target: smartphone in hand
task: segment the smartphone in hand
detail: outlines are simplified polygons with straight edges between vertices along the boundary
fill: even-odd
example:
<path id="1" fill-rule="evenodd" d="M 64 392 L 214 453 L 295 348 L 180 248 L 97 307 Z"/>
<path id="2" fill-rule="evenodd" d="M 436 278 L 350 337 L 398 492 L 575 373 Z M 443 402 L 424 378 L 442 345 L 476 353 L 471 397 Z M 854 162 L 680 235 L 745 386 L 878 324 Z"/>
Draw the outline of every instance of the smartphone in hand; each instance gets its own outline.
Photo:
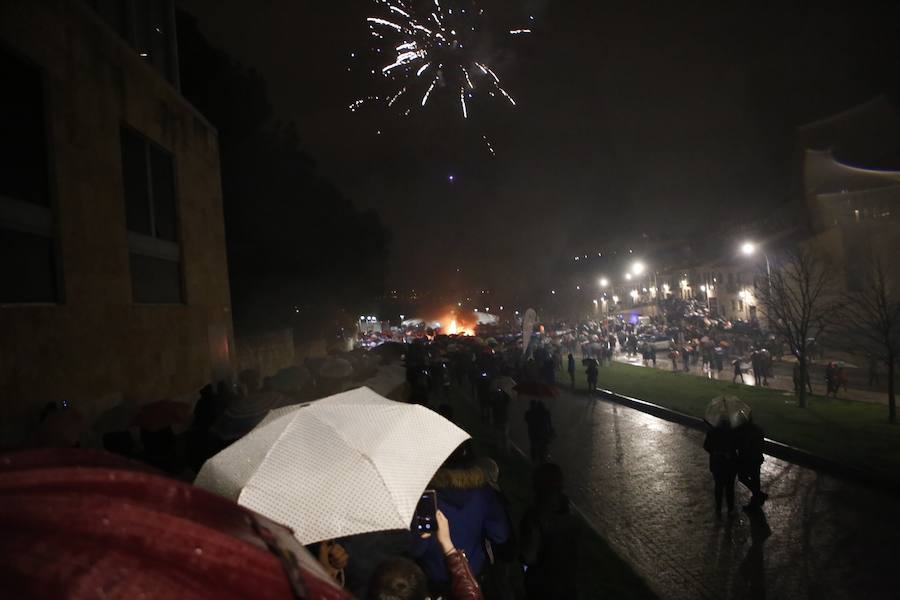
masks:
<path id="1" fill-rule="evenodd" d="M 415 531 L 421 534 L 436 532 L 438 528 L 436 515 L 437 507 L 435 490 L 425 490 L 419 500 L 414 515 L 412 525 Z"/>

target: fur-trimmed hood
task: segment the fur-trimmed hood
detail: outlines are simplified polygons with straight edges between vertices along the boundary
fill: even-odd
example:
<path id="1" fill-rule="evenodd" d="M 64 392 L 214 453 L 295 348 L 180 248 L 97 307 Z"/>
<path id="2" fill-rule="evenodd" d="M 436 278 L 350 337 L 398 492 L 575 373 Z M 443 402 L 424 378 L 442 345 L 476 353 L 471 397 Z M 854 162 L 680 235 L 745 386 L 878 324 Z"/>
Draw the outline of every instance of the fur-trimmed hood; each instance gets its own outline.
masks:
<path id="1" fill-rule="evenodd" d="M 465 468 L 440 468 L 435 474 L 429 487 L 440 489 L 470 490 L 479 488 L 487 484 L 487 480 L 484 472 L 478 465 Z"/>

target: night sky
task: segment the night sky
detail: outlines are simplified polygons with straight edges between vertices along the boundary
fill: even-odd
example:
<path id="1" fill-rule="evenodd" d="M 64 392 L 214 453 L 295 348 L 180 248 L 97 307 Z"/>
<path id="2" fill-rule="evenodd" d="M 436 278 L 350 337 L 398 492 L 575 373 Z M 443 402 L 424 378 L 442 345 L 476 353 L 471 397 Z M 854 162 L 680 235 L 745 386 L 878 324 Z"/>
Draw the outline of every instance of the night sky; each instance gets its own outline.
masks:
<path id="1" fill-rule="evenodd" d="M 375 12 L 369 0 L 257 0 L 253 2 L 186 0 L 181 5 L 197 16 L 211 41 L 264 75 L 278 115 L 297 122 L 305 149 L 318 161 L 320 169 L 360 206 L 376 208 L 394 234 L 391 282 L 398 287 L 441 287 L 433 275 L 461 268 L 467 283 L 514 290 L 528 278 L 545 277 L 562 259 L 587 248 L 625 246 L 642 235 L 689 235 L 717 223 L 753 218 L 789 200 L 795 128 L 898 88 L 898 1 L 816 2 L 806 1 L 752 2 L 629 0 L 487 0 L 481 3 L 498 20 L 515 27 L 534 15 L 532 37 L 488 39 L 492 62 L 519 106 L 473 102 L 469 119 L 464 122 L 452 92 L 405 118 L 372 105 L 352 114 L 347 108 L 355 99 L 381 90 L 361 60 L 350 55 L 369 51 L 369 31 L 363 19 Z M 492 158 L 481 141 L 487 134 L 498 154 Z"/>

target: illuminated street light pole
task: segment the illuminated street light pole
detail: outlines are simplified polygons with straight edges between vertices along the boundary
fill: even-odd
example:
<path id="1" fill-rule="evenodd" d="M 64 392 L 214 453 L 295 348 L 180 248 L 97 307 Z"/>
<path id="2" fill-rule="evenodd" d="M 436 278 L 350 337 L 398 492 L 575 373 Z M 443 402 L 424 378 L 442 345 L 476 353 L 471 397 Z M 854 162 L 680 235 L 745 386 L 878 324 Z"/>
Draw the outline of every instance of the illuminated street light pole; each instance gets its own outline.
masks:
<path id="1" fill-rule="evenodd" d="M 741 252 L 746 256 L 751 256 L 756 253 L 758 246 L 754 242 L 747 241 L 741 245 Z M 766 252 L 763 250 L 763 255 L 765 259 L 767 278 L 770 296 L 771 298 L 772 292 L 771 271 L 769 258 Z"/>

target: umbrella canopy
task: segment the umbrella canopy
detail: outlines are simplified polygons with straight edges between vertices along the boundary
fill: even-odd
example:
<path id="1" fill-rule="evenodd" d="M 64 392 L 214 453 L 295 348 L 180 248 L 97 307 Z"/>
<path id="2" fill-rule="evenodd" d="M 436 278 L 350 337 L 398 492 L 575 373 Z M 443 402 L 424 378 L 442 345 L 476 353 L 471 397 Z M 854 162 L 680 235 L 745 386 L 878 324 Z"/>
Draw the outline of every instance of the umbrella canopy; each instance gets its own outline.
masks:
<path id="1" fill-rule="evenodd" d="M 191 407 L 187 403 L 165 400 L 147 404 L 141 408 L 134 420 L 133 425 L 151 431 L 157 431 L 164 428 L 180 424 L 186 421 L 190 417 L 191 411 Z"/>
<path id="2" fill-rule="evenodd" d="M 513 388 L 518 394 L 523 395 L 539 397 L 558 397 L 559 393 L 556 387 L 546 384 L 538 382 L 527 382 L 518 384 Z"/>
<path id="3" fill-rule="evenodd" d="M 501 389 L 506 393 L 511 396 L 515 388 L 516 383 L 511 377 L 505 376 L 494 378 L 490 385 L 496 389 Z"/>
<path id="4" fill-rule="evenodd" d="M 341 358 L 331 358 L 320 367 L 318 372 L 321 377 L 332 379 L 340 379 L 348 377 L 353 374 L 353 366 L 348 360 Z"/>
<path id="5" fill-rule="evenodd" d="M 720 425 L 718 424 L 726 420 L 730 427 L 736 428 L 748 422 L 750 418 L 752 410 L 750 406 L 735 396 L 721 396 L 713 399 L 706 408 L 705 415 L 706 422 L 714 427 Z"/>
<path id="6" fill-rule="evenodd" d="M 282 527 L 234 503 L 111 454 L 96 451 L 68 449 L 31 451 L 4 455 L 0 465 L 0 574 L 5 596 L 22 599 L 103 597 L 115 600 L 138 598 L 177 598 L 182 600 L 264 598 L 291 600 L 297 598 L 345 599 L 350 597 L 330 580 L 312 556 Z"/>
<path id="7" fill-rule="evenodd" d="M 206 462 L 194 484 L 231 499 L 293 529 L 302 544 L 374 531 L 409 528 L 418 500 L 437 468 L 469 435 L 441 416 L 425 407 L 391 401 L 364 387 L 307 404 L 274 410 L 251 432 Z"/>
<path id="8" fill-rule="evenodd" d="M 306 367 L 296 366 L 283 369 L 273 376 L 271 382 L 274 389 L 284 392 L 296 391 L 302 389 L 311 379 L 310 371 Z"/>

